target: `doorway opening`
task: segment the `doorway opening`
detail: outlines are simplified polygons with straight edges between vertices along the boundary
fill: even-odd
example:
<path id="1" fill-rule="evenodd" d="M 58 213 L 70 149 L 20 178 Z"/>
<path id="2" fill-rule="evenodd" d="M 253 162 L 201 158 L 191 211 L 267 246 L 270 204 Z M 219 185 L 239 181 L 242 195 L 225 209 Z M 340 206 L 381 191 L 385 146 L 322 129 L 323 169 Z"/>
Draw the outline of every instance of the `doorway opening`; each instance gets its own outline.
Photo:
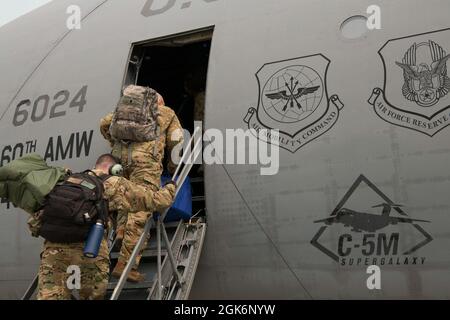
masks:
<path id="1" fill-rule="evenodd" d="M 167 106 L 174 110 L 182 126 L 192 134 L 194 129 L 194 121 L 204 121 L 204 115 L 207 77 L 209 58 L 213 33 L 213 27 L 166 37 L 140 42 L 133 45 L 125 78 L 124 85 L 134 84 L 151 87 L 161 94 Z M 192 188 L 192 201 L 193 215 L 204 216 L 206 212 L 204 184 L 204 174 L 202 165 L 196 165 L 191 169 L 190 177 Z"/>

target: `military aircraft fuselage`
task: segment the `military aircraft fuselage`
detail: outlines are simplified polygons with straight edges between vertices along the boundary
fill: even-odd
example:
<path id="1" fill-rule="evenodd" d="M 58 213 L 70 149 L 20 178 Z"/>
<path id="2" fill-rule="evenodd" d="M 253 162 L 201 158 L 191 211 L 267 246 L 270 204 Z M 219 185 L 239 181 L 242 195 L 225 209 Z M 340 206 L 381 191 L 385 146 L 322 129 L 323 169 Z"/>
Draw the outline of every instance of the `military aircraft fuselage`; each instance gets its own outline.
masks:
<path id="1" fill-rule="evenodd" d="M 173 110 L 179 110 L 185 95 L 185 77 L 189 68 L 203 69 L 206 81 L 204 118 L 205 148 L 216 140 L 217 161 L 203 165 L 207 232 L 190 299 L 395 299 L 450 299 L 449 214 L 450 164 L 450 99 L 447 56 L 450 52 L 450 2 L 445 0 L 344 0 L 219 0 L 211 1 L 149 0 L 55 0 L 0 29 L 0 166 L 29 153 L 39 153 L 52 165 L 66 166 L 79 171 L 91 168 L 98 155 L 110 151 L 110 145 L 99 133 L 99 118 L 114 110 L 124 85 L 132 83 L 149 85 L 158 89 Z M 0 205 L 0 298 L 20 298 L 38 270 L 42 241 L 31 237 L 26 226 L 27 214 L 4 201 Z M 347 261 L 382 261 L 384 252 L 397 262 L 416 259 L 424 262 L 416 265 L 381 265 L 383 290 L 367 289 L 367 266 L 361 264 L 341 265 L 342 252 L 338 250 L 343 238 Z M 426 219 L 428 224 L 393 223 L 388 218 L 366 213 L 363 209 L 382 202 L 403 204 L 402 210 L 410 216 Z M 439 69 L 440 81 L 435 81 L 432 97 L 405 77 L 404 70 L 419 70 L 420 65 L 435 66 L 438 60 L 445 64 Z M 251 160 L 252 151 L 264 155 L 269 146 L 277 146 L 277 172 L 273 175 L 261 174 L 270 157 Z M 342 228 L 314 222 L 331 216 L 337 207 L 359 210 L 336 219 L 352 228 Z M 242 130 L 246 135 L 240 144 L 225 140 L 227 130 Z M 399 250 L 385 250 L 390 239 L 394 239 Z M 192 120 L 180 112 L 180 118 L 189 126 Z M 228 163 L 226 157 L 231 148 L 234 152 Z M 243 155 L 244 163 L 232 161 Z M 249 144 L 250 137 L 261 143 Z M 359 250 L 364 245 L 373 250 Z"/>

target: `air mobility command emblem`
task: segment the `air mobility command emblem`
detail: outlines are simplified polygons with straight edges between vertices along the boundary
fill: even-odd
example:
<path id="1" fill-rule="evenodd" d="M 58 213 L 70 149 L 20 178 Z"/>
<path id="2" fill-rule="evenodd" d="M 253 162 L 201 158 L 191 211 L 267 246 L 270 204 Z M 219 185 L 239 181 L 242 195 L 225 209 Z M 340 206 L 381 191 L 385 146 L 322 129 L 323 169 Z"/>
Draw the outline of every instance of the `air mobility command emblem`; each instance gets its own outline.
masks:
<path id="1" fill-rule="evenodd" d="M 297 151 L 303 146 L 316 139 L 331 129 L 338 120 L 340 111 L 344 107 L 337 95 L 328 96 L 326 80 L 327 70 L 331 61 L 321 54 L 264 64 L 256 74 L 259 90 L 259 100 L 257 108 L 250 108 L 243 121 L 251 128 L 258 132 L 262 129 L 278 130 L 276 137 L 268 130 L 266 141 L 277 145 L 293 153 Z"/>
<path id="2" fill-rule="evenodd" d="M 374 88 L 372 95 L 369 99 L 369 103 L 373 105 L 376 113 L 380 118 L 392 124 L 418 131 L 432 137 L 450 124 L 449 110 L 450 106 L 450 80 L 447 69 L 447 63 L 450 58 L 450 29 L 390 40 L 378 51 L 384 67 L 384 88 Z"/>

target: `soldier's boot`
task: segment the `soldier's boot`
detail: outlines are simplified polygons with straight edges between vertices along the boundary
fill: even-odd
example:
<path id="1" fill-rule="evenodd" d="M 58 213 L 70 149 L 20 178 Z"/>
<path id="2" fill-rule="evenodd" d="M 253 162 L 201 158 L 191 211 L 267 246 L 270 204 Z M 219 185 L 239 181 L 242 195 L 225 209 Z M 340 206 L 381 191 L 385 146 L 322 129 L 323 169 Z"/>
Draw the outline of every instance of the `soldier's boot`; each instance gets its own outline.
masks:
<path id="1" fill-rule="evenodd" d="M 138 283 L 139 282 L 143 282 L 145 279 L 145 275 L 141 274 L 141 273 L 134 269 L 132 269 L 129 274 L 127 280 L 127 281 L 132 282 Z M 116 265 L 112 273 L 112 277 L 120 278 L 121 275 L 123 271 L 126 266 L 126 264 L 119 260 Z"/>
<path id="2" fill-rule="evenodd" d="M 141 273 L 136 270 L 132 269 L 128 277 L 127 281 L 137 283 L 145 281 L 145 275 Z"/>
<path id="3" fill-rule="evenodd" d="M 116 265 L 111 274 L 112 276 L 116 278 L 120 278 L 121 275 L 126 265 L 119 260 Z"/>

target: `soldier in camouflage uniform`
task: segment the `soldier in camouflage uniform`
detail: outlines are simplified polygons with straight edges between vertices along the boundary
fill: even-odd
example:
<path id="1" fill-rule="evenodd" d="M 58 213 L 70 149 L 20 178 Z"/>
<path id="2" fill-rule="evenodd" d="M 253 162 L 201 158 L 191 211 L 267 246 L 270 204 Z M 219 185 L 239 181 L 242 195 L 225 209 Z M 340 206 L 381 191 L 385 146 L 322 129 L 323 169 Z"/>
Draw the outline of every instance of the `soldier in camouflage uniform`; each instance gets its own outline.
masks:
<path id="1" fill-rule="evenodd" d="M 166 151 L 169 157 L 167 168 L 172 174 L 177 166 L 171 161 L 170 156 L 174 147 L 183 141 L 183 130 L 177 117 L 174 111 L 165 105 L 162 97 L 158 94 L 158 115 L 157 120 L 159 128 L 159 137 L 153 141 L 125 143 L 113 139 L 111 135 L 110 128 L 115 113 L 111 113 L 101 119 L 100 130 L 103 136 L 110 142 L 112 149 L 112 154 L 119 159 L 124 167 L 124 176 L 133 182 L 146 187 L 154 191 L 158 189 L 161 184 L 161 175 L 163 171 L 163 160 Z M 118 263 L 113 272 L 113 276 L 118 277 L 120 276 L 130 257 L 133 250 L 142 234 L 147 220 L 152 216 L 152 212 L 146 212 L 142 211 L 131 215 L 126 213 L 119 213 L 117 220 L 117 239 L 122 241 Z M 129 275 L 128 281 L 137 282 L 143 281 L 144 277 L 137 271 L 143 250 L 141 250 Z M 135 86 L 128 86 L 124 91 L 124 96 L 143 91 L 143 87 Z"/>
<path id="2" fill-rule="evenodd" d="M 66 283 L 69 277 L 68 267 L 72 265 L 80 267 L 81 277 L 79 294 L 81 299 L 92 300 L 104 299 L 108 283 L 109 275 L 109 252 L 105 233 L 105 237 L 102 242 L 97 258 L 88 258 L 83 255 L 84 243 L 78 243 L 64 244 L 45 241 L 39 271 L 38 293 L 37 298 L 41 300 L 52 300 L 71 299 L 71 291 Z M 104 183 L 104 196 L 108 203 L 109 210 L 128 213 L 143 210 L 163 210 L 169 206 L 173 200 L 175 189 L 174 184 L 169 184 L 158 190 L 151 190 L 133 183 L 123 177 L 111 176 Z M 93 171 L 99 176 L 108 174 L 109 167 L 115 163 L 114 158 L 109 155 L 103 155 L 97 162 L 96 167 Z M 39 227 L 39 211 L 28 222 L 33 235 L 37 235 Z"/>

